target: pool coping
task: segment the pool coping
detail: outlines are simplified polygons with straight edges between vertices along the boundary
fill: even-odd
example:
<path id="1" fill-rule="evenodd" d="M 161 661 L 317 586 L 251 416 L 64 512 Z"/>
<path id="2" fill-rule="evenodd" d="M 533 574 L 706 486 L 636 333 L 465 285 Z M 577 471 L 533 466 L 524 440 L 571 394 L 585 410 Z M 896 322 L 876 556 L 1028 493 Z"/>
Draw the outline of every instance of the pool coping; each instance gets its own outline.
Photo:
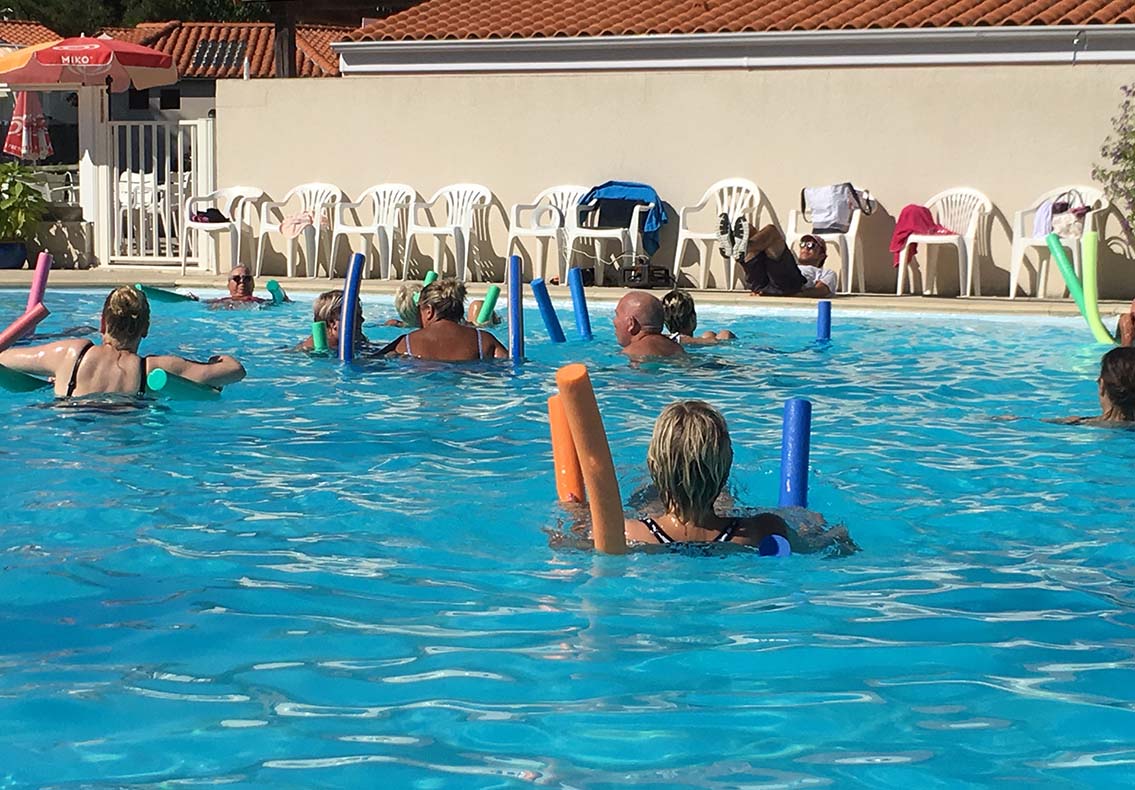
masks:
<path id="1" fill-rule="evenodd" d="M 1078 309 L 1072 299 L 1052 299 L 992 297 L 942 297 L 909 295 L 855 294 L 833 296 L 832 301 L 842 307 L 857 310 L 888 312 L 1078 316 Z M 226 290 L 226 275 L 181 275 L 175 272 L 130 268 L 99 268 L 87 270 L 52 270 L 48 287 L 74 289 L 111 288 L 125 283 L 138 282 L 154 286 Z M 756 313 L 765 308 L 804 307 L 815 304 L 817 300 L 794 297 L 755 298 L 743 291 L 730 291 L 689 289 L 701 304 L 714 305 L 753 306 Z M 316 293 L 342 286 L 343 279 L 276 277 L 285 290 Z M 0 270 L 0 288 L 27 287 L 31 282 L 32 270 Z M 588 300 L 608 302 L 617 300 L 634 288 L 606 287 L 588 287 Z M 394 295 L 403 281 L 365 280 L 361 284 L 362 293 Z M 1130 303 L 1125 300 L 1100 300 L 1100 312 L 1103 317 L 1115 316 L 1128 311 Z M 490 283 L 466 283 L 470 297 L 481 297 Z M 569 299 L 570 295 L 566 286 L 548 286 L 552 298 Z M 664 293 L 664 289 L 653 289 L 656 296 Z"/>

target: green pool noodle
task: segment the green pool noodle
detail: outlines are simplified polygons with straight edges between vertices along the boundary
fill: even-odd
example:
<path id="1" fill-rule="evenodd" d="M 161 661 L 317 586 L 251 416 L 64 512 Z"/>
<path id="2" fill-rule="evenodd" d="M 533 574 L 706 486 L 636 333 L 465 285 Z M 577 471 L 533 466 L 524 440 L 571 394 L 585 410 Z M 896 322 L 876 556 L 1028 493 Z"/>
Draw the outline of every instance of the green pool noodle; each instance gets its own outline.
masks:
<path id="1" fill-rule="evenodd" d="M 283 290 L 276 279 L 272 279 L 266 282 L 266 288 L 271 295 L 273 304 L 283 304 L 286 298 Z"/>
<path id="2" fill-rule="evenodd" d="M 158 287 L 136 283 L 135 288 L 145 294 L 149 301 L 170 303 L 186 301 L 196 301 L 194 297 Z"/>
<path id="3" fill-rule="evenodd" d="M 176 400 L 214 400 L 220 398 L 221 390 L 215 387 L 198 383 L 157 368 L 150 372 L 147 377 L 147 385 L 148 391 Z"/>
<path id="4" fill-rule="evenodd" d="M 1081 241 L 1081 249 L 1083 269 L 1083 304 L 1082 313 L 1096 341 L 1100 343 L 1115 344 L 1117 341 L 1103 324 L 1099 314 L 1098 299 L 1098 233 L 1093 231 L 1083 233 Z"/>
<path id="5" fill-rule="evenodd" d="M 1084 297 L 1081 283 L 1075 272 L 1061 243 L 1060 237 L 1055 233 L 1051 233 L 1046 236 L 1046 242 L 1051 254 L 1052 258 L 1056 263 L 1065 281 L 1071 296 L 1083 315 L 1084 309 Z"/>
<path id="6" fill-rule="evenodd" d="M 326 328 L 325 322 L 321 321 L 316 321 L 312 323 L 312 328 L 311 332 L 313 341 L 313 351 L 322 352 L 328 351 Z"/>
<path id="7" fill-rule="evenodd" d="M 500 294 L 500 288 L 496 285 L 490 285 L 487 289 L 485 298 L 476 319 L 477 324 L 486 324 L 490 322 L 495 306 Z"/>
<path id="8" fill-rule="evenodd" d="M 425 276 L 423 280 L 422 286 L 423 288 L 428 286 L 438 279 L 438 273 L 435 271 L 429 271 Z"/>
<path id="9" fill-rule="evenodd" d="M 28 392 L 51 387 L 52 382 L 31 375 L 2 366 L 0 366 L 0 388 L 12 392 Z"/>

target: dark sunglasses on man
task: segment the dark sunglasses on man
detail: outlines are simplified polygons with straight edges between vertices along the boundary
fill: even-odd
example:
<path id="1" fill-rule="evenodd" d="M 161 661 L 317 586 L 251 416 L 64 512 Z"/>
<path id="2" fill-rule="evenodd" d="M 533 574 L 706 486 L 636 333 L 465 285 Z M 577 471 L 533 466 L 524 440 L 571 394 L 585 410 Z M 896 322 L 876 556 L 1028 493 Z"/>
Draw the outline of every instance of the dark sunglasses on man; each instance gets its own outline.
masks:
<path id="1" fill-rule="evenodd" d="M 233 282 L 242 283 L 251 283 L 254 279 L 252 275 L 248 274 L 242 275 L 234 275 L 230 278 Z"/>

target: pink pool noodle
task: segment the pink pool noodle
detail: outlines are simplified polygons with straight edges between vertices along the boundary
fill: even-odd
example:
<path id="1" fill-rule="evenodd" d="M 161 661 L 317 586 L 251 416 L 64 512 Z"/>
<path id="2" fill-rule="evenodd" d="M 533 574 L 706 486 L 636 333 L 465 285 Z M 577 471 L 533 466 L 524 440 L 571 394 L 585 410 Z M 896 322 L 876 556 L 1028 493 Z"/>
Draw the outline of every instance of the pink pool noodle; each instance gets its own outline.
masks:
<path id="1" fill-rule="evenodd" d="M 53 263 L 53 258 L 51 254 L 45 251 L 39 253 L 26 307 L 26 312 L 30 312 L 34 307 L 42 302 L 47 282 L 49 272 Z"/>
<path id="2" fill-rule="evenodd" d="M 33 330 L 37 324 L 49 315 L 49 311 L 42 303 L 38 303 L 27 311 L 4 330 L 0 334 L 0 351 L 5 350 L 18 340 Z"/>

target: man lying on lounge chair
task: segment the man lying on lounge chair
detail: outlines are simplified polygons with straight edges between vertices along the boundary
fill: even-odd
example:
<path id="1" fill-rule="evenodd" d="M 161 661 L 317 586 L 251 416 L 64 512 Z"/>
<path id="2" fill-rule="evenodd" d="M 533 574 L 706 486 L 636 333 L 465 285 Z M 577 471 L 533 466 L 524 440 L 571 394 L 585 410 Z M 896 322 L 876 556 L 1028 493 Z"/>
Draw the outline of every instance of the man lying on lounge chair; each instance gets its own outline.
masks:
<path id="1" fill-rule="evenodd" d="M 797 296 L 823 298 L 831 296 L 835 290 L 837 282 L 836 273 L 823 268 L 827 253 L 824 240 L 812 235 L 806 235 L 801 238 L 798 258 L 787 245 L 781 232 L 774 225 L 766 225 L 750 237 L 744 218 L 740 218 L 735 228 L 729 228 L 727 218 L 723 218 L 722 226 L 719 235 L 719 244 L 723 253 L 735 257 L 744 270 L 747 284 L 753 296 Z"/>

